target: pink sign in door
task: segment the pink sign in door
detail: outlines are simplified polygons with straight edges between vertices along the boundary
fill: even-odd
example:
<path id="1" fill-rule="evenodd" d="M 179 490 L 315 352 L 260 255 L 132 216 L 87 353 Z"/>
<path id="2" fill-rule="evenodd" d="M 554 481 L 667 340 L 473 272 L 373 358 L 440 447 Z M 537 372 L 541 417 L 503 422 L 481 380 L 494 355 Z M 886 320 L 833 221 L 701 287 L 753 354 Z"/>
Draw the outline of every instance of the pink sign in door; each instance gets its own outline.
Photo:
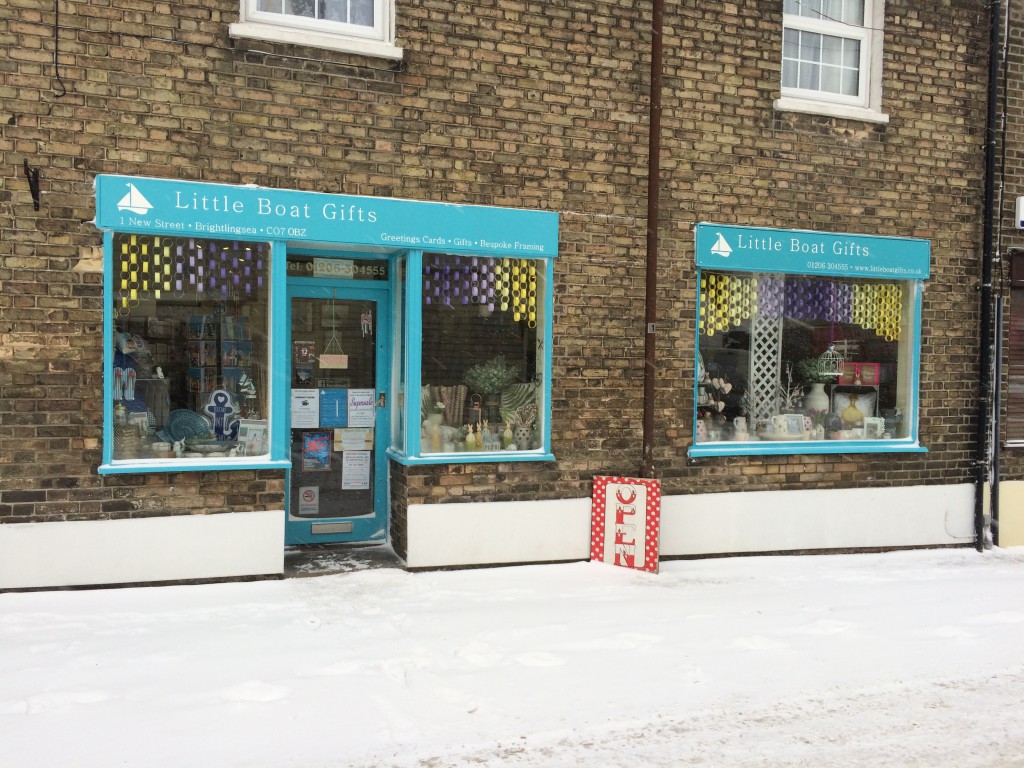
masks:
<path id="1" fill-rule="evenodd" d="M 642 571 L 659 572 L 660 520 L 660 483 L 656 480 L 619 477 L 598 476 L 594 478 L 592 505 L 592 526 L 591 559 Z"/>

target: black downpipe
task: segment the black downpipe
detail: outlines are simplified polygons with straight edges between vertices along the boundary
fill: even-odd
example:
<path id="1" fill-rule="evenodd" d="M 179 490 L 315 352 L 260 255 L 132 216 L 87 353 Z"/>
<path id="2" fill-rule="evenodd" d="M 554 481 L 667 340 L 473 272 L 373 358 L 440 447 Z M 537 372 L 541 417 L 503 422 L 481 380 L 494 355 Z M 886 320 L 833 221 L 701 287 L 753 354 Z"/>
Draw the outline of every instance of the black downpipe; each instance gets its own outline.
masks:
<path id="1" fill-rule="evenodd" d="M 660 196 L 660 157 L 662 66 L 664 0 L 653 0 L 648 158 L 648 184 L 645 318 L 645 345 L 642 462 L 639 477 L 654 478 L 653 453 L 655 389 L 656 378 L 657 256 Z"/>
<path id="2" fill-rule="evenodd" d="M 1000 0 L 994 0 L 990 5 L 990 32 L 988 106 L 986 126 L 984 210 L 984 226 L 981 289 L 979 370 L 981 397 L 978 409 L 978 422 L 976 439 L 974 524 L 976 550 L 982 552 L 986 547 L 986 532 L 984 508 L 986 482 L 988 478 L 990 437 L 990 416 L 993 400 L 992 364 L 993 242 L 995 213 L 997 104 L 999 88 L 999 68 Z"/>
<path id="3" fill-rule="evenodd" d="M 996 280 L 994 303 L 995 309 L 994 327 L 996 331 L 994 361 L 994 392 L 992 413 L 993 453 L 990 498 L 990 532 L 993 546 L 999 546 L 1000 541 L 999 520 L 1000 510 L 1001 452 L 1002 366 L 1003 360 L 1005 283 L 1006 277 L 1002 243 L 1002 215 L 1006 176 L 1005 171 L 1006 161 L 1008 57 L 1009 48 L 1010 0 L 1006 0 L 1006 9 L 1003 22 L 1000 84 L 1002 89 L 1000 100 L 1000 142 L 999 191 L 996 209 L 1000 214 L 996 222 L 995 257 L 994 269 Z"/>

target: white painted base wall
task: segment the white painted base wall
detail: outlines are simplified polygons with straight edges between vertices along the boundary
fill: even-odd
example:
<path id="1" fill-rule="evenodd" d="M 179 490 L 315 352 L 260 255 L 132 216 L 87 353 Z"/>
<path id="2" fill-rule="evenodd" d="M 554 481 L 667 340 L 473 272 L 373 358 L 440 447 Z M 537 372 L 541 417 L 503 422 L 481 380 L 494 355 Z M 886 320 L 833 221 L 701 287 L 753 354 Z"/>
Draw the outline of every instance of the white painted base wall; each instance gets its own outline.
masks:
<path id="1" fill-rule="evenodd" d="M 1005 547 L 1024 546 L 1024 481 L 1004 481 L 1000 483 L 999 498 L 999 547 Z"/>
<path id="2" fill-rule="evenodd" d="M 665 557 L 710 554 L 968 544 L 973 541 L 974 487 L 969 484 L 950 486 L 925 486 L 824 490 L 729 493 L 662 497 L 661 556 Z M 582 499 L 409 506 L 407 566 L 417 568 L 589 559 L 591 499 Z"/>
<path id="3" fill-rule="evenodd" d="M 116 520 L 32 523 L 0 525 L 0 589 L 31 588 L 208 579 L 281 574 L 284 566 L 284 511 L 278 510 L 242 513 L 144 518 Z"/>
<path id="4" fill-rule="evenodd" d="M 798 491 L 778 491 L 671 496 L 662 498 L 661 553 L 662 557 L 760 552 L 970 544 L 973 540 L 974 486 L 961 485 Z M 282 574 L 284 566 L 284 511 L 272 511 L 117 520 L 0 525 L 0 589 L 34 588 L 209 579 Z M 408 509 L 407 567 L 420 568 L 579 560 L 589 559 L 591 502 L 590 498 L 517 502 L 414 505 Z"/>
<path id="5" fill-rule="evenodd" d="M 408 509 L 407 547 L 407 567 L 414 568 L 589 559 L 591 501 L 583 499 L 429 505 L 411 505 Z"/>

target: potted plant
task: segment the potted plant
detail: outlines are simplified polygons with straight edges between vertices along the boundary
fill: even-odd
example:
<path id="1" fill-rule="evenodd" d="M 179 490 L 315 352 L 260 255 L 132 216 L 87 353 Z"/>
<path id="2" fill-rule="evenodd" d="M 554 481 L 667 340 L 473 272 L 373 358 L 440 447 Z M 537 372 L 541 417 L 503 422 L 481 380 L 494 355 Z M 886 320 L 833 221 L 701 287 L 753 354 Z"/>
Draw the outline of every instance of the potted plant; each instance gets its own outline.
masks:
<path id="1" fill-rule="evenodd" d="M 484 408 L 488 419 L 495 420 L 499 417 L 499 393 L 518 378 L 518 369 L 506 360 L 502 355 L 498 355 L 485 362 L 470 366 L 465 375 L 465 380 L 471 391 L 482 394 L 484 398 Z"/>
<path id="2" fill-rule="evenodd" d="M 494 396 L 518 378 L 518 368 L 507 362 L 503 356 L 498 355 L 485 362 L 470 366 L 465 375 L 465 380 L 471 391 L 488 396 Z"/>

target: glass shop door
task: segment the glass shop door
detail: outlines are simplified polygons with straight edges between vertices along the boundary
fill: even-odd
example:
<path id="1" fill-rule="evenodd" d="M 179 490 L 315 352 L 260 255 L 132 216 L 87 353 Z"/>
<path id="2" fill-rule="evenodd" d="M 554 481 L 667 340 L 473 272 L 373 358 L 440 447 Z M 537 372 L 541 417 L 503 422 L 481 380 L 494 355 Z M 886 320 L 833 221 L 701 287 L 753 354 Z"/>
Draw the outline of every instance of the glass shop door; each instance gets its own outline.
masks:
<path id="1" fill-rule="evenodd" d="M 286 544 L 386 541 L 387 530 L 387 386 L 389 361 L 386 292 L 335 280 L 317 280 L 316 285 L 290 281 L 288 291 L 289 366 L 289 429 L 292 467 L 289 473 Z"/>

